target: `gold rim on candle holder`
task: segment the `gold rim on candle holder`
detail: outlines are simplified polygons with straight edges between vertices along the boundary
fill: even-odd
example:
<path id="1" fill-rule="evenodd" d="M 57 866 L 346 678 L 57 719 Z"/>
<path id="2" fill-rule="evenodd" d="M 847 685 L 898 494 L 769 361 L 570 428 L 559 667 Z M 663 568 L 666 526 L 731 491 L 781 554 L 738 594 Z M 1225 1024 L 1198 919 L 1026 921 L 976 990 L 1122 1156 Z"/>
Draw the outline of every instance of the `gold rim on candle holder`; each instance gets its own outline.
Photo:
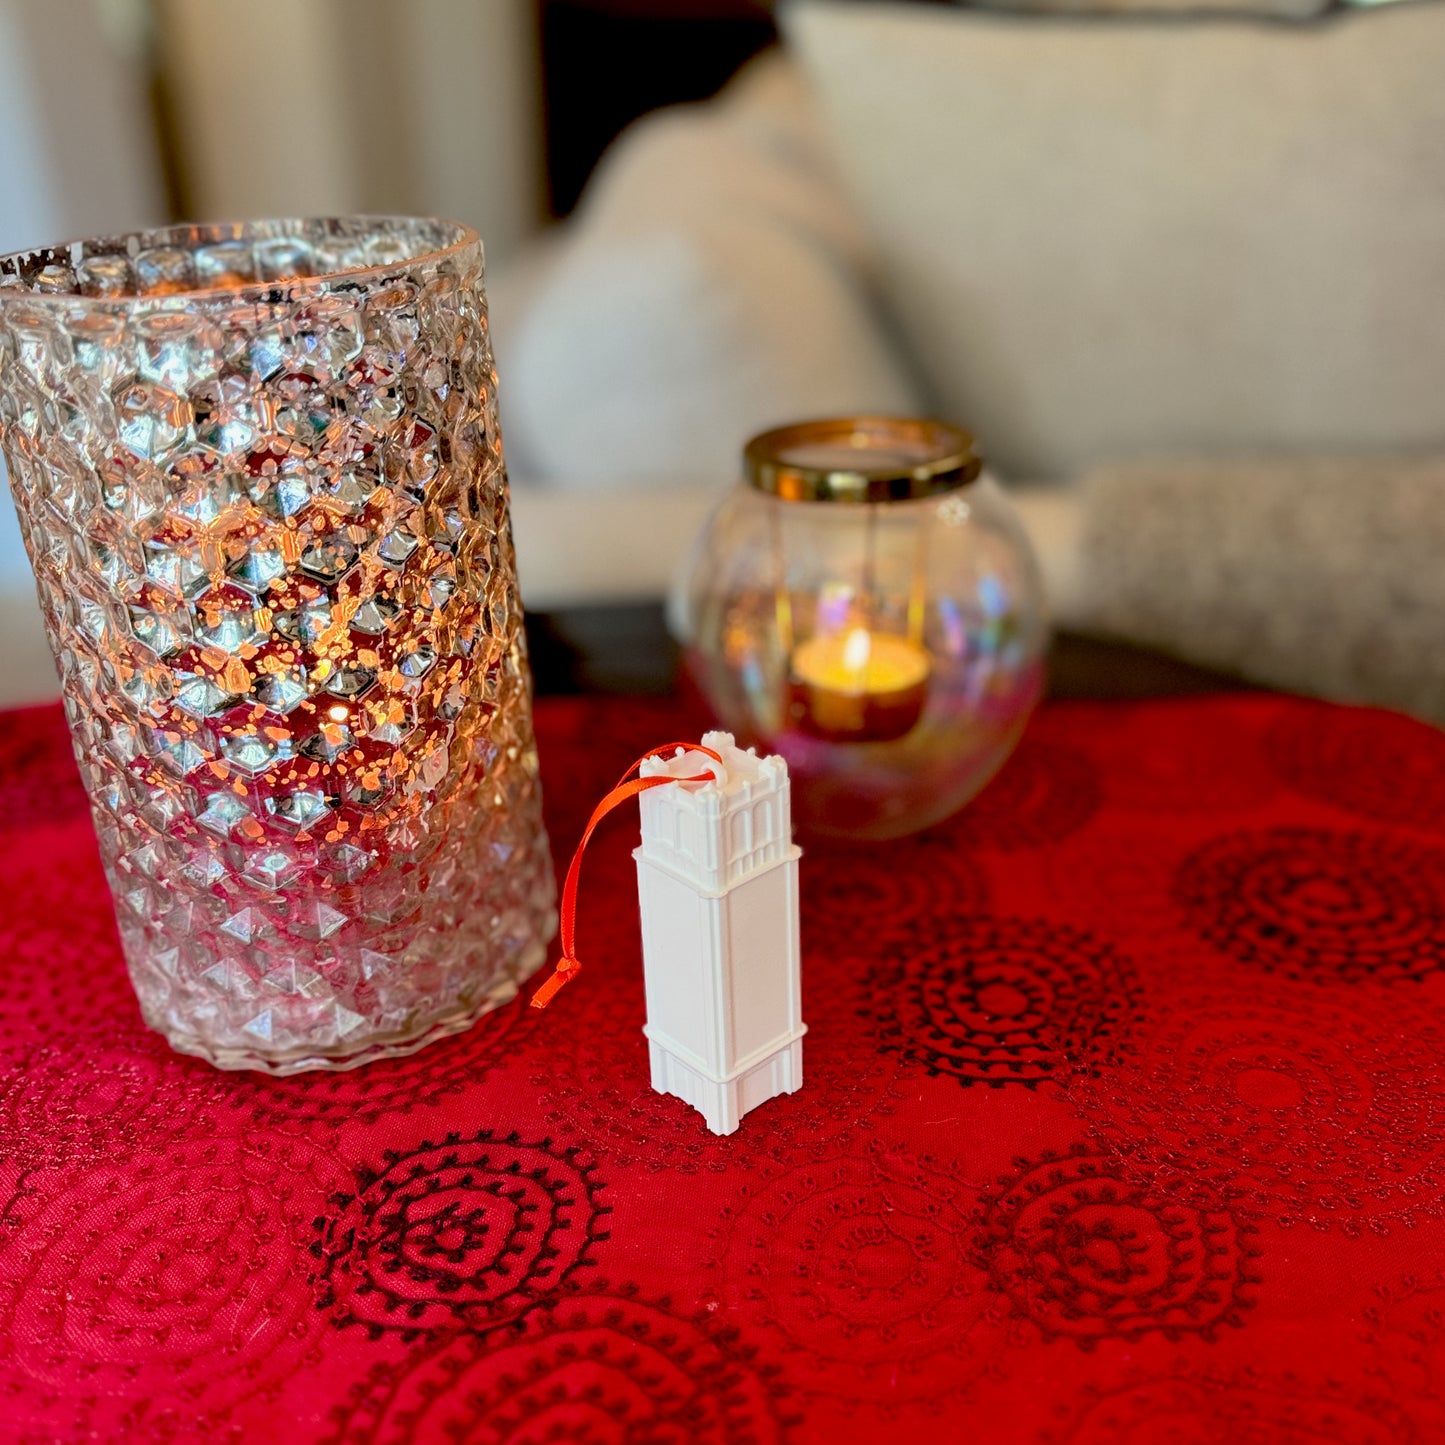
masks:
<path id="1" fill-rule="evenodd" d="M 969 431 L 935 420 L 869 416 L 818 420 L 781 427 L 755 436 L 746 445 L 744 454 L 747 479 L 753 487 L 786 501 L 820 501 L 872 503 L 926 498 L 967 486 L 979 476 L 983 462 Z"/>

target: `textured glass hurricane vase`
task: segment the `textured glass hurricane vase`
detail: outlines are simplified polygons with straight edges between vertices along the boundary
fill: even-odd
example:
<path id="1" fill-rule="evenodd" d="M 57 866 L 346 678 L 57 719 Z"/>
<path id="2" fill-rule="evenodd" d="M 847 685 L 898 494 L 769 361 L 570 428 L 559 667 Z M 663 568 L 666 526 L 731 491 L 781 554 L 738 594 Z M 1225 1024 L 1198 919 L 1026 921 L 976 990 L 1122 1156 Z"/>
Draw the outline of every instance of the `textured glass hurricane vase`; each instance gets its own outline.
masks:
<path id="1" fill-rule="evenodd" d="M 284 1072 L 351 1065 L 466 1028 L 542 962 L 554 924 L 552 871 L 542 822 L 526 663 L 477 236 L 443 221 L 368 219 L 189 228 L 100 240 L 0 260 L 0 425 L 9 471 L 136 991 L 146 1020 L 181 1050 L 222 1065 Z"/>

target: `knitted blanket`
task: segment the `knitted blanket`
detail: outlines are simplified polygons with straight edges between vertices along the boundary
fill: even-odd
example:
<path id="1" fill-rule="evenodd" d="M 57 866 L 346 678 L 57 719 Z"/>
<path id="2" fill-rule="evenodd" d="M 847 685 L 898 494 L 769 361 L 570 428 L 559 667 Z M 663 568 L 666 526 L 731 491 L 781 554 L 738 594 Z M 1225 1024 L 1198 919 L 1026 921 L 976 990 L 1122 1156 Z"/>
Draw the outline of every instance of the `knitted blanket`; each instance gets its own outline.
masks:
<path id="1" fill-rule="evenodd" d="M 1082 624 L 1090 631 L 1141 643 L 1266 684 L 1341 700 L 1379 703 L 1445 723 L 1445 458 L 1373 457 L 1278 461 L 1133 463 L 1097 469 L 1085 483 L 1077 604 Z"/>

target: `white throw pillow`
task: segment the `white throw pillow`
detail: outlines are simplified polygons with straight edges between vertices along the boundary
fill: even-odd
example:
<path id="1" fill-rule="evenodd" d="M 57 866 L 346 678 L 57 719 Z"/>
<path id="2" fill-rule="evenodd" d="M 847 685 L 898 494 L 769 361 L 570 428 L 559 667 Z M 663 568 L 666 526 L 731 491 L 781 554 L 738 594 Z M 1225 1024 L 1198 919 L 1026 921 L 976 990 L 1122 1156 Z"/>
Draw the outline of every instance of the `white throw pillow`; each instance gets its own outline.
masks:
<path id="1" fill-rule="evenodd" d="M 627 132 L 605 159 L 580 212 L 513 296 L 513 279 L 503 270 L 494 280 L 504 428 L 513 470 L 521 481 L 584 486 L 730 479 L 737 474 L 742 443 L 755 431 L 804 417 L 861 411 L 914 412 L 919 400 L 869 294 L 869 247 L 830 167 L 805 85 L 779 57 L 758 62 L 715 103 L 660 112 Z"/>
<path id="2" fill-rule="evenodd" d="M 911 348 L 947 415 L 978 431 L 991 458 L 1016 476 L 1066 476 L 1097 460 L 1146 453 L 1276 452 L 1425 447 L 1445 442 L 1445 5 L 1427 2 L 1335 17 L 1306 27 L 1247 19 L 1019 18 L 947 8 L 807 1 L 785 12 L 787 33 L 819 90 L 836 151 L 884 258 L 885 284 Z"/>

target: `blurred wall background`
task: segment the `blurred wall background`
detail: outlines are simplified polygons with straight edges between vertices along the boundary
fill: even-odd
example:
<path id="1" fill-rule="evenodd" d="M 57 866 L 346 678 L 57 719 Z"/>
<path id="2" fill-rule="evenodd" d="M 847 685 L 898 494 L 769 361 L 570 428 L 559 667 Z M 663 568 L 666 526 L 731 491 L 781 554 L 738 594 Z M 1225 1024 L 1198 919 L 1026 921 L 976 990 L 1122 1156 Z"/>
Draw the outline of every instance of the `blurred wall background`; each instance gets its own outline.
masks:
<path id="1" fill-rule="evenodd" d="M 0 251 L 6 252 L 64 238 L 157 223 L 168 219 L 161 151 L 152 117 L 149 14 L 144 4 L 125 0 L 0 0 L 0 129 L 7 141 L 0 149 Z M 33 586 L 6 484 L 0 488 L 0 654 L 8 671 L 49 684 Z"/>
<path id="2" fill-rule="evenodd" d="M 541 224 L 545 194 L 537 23 L 529 0 L 215 0 L 151 0 L 155 31 L 154 61 L 162 83 L 165 128 L 172 148 L 172 209 L 185 219 L 371 211 L 439 213 L 471 223 L 483 234 L 492 261 L 511 255 Z"/>

